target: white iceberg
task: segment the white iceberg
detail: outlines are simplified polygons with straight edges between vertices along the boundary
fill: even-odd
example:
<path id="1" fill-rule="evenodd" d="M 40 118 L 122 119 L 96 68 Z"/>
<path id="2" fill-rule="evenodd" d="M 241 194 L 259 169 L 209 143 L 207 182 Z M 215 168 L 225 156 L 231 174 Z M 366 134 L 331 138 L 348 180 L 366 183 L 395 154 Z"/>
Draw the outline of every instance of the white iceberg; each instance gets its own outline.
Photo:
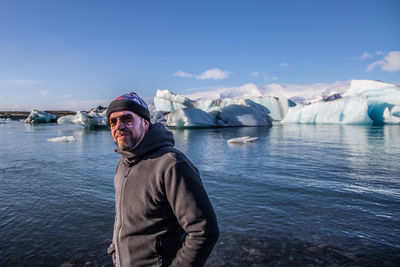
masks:
<path id="1" fill-rule="evenodd" d="M 400 104 L 400 86 L 394 84 L 377 81 L 363 80 L 352 80 L 350 88 L 343 96 L 357 96 L 359 95 L 366 96 L 368 100 L 368 116 L 377 124 L 396 124 L 400 123 L 400 116 L 399 112 Z"/>
<path id="2" fill-rule="evenodd" d="M 289 109 L 289 111 L 284 119 L 280 123 L 289 123 L 334 124 L 372 124 L 373 121 L 368 117 L 368 101 L 366 97 L 360 96 L 355 97 L 345 97 L 329 102 L 318 102 L 313 104 L 302 106 L 297 106 Z"/>
<path id="3" fill-rule="evenodd" d="M 74 115 L 69 115 L 61 117 L 57 120 L 57 123 L 62 124 L 75 124 L 80 125 L 86 128 L 103 128 L 107 127 L 106 120 L 106 109 L 102 107 L 98 107 L 93 109 L 89 111 L 89 113 L 83 111 L 79 111 Z"/>
<path id="4" fill-rule="evenodd" d="M 78 141 L 74 138 L 76 137 L 70 136 L 63 136 L 61 137 L 50 138 L 46 140 L 49 142 L 74 142 Z"/>
<path id="5" fill-rule="evenodd" d="M 182 109 L 178 109 L 171 112 L 165 115 L 166 119 L 166 125 L 173 127 L 181 128 L 185 128 L 190 127 L 190 128 L 203 127 L 212 127 L 217 126 L 216 122 L 216 118 L 212 115 L 201 110 L 193 108 L 184 108 Z"/>
<path id="6" fill-rule="evenodd" d="M 269 110 L 263 106 L 252 101 L 248 99 L 242 99 L 236 103 L 238 104 L 224 105 L 220 107 L 216 107 L 210 110 L 210 114 L 214 114 L 216 118 L 218 126 L 229 126 L 272 126 L 272 119 L 269 115 Z"/>
<path id="7" fill-rule="evenodd" d="M 207 112 L 214 111 L 219 108 L 221 109 L 230 105 L 242 105 L 246 100 L 250 100 L 265 107 L 273 120 L 282 120 L 285 116 L 289 107 L 296 105 L 291 101 L 285 98 L 280 98 L 269 96 L 257 96 L 235 97 L 228 97 L 220 99 L 202 99 L 195 101 L 183 96 L 172 93 L 167 90 L 158 90 L 154 102 L 157 111 L 170 112 L 178 109 L 187 108 L 196 108 Z"/>
<path id="8" fill-rule="evenodd" d="M 250 126 L 272 126 L 272 121 L 269 109 L 258 103 L 249 99 L 241 98 L 229 98 L 217 100 L 208 100 L 194 101 L 182 96 L 170 92 L 166 90 L 158 90 L 154 101 L 155 107 L 157 111 L 166 113 L 166 125 L 174 127 L 207 127 Z"/>
<path id="9" fill-rule="evenodd" d="M 176 94 L 169 92 L 171 91 L 165 90 L 157 90 L 156 97 L 154 98 L 154 102 L 156 109 L 156 110 L 160 111 L 169 112 L 179 109 L 186 108 L 193 108 L 195 103 L 191 100 L 183 96 Z"/>
<path id="10" fill-rule="evenodd" d="M 322 101 L 308 105 L 297 106 L 289 108 L 288 112 L 282 123 L 322 123 L 345 124 L 382 124 L 386 123 L 395 124 L 400 124 L 400 88 L 398 85 L 376 81 L 364 80 L 352 80 L 349 89 L 343 93 L 343 97 L 327 102 Z"/>
<path id="11" fill-rule="evenodd" d="M 42 111 L 36 110 L 32 110 L 28 117 L 23 121 L 26 123 L 32 123 L 30 124 L 37 123 L 49 123 L 56 122 L 57 120 L 57 115 L 50 113 Z"/>
<path id="12" fill-rule="evenodd" d="M 11 123 L 12 120 L 9 118 L 0 118 L 0 124 L 7 124 Z"/>
<path id="13" fill-rule="evenodd" d="M 245 136 L 241 137 L 234 138 L 227 140 L 228 143 L 233 144 L 243 144 L 249 142 L 253 142 L 257 139 L 259 138 L 256 137 Z"/>

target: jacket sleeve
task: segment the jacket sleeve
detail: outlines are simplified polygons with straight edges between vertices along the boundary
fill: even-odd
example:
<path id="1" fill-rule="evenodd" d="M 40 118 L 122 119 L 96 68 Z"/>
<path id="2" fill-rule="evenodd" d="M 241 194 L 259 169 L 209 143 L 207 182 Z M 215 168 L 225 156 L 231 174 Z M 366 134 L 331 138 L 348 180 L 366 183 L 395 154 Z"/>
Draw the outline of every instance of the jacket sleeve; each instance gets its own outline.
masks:
<path id="1" fill-rule="evenodd" d="M 187 234 L 182 246 L 178 251 L 175 258 L 170 266 L 203 266 L 212 250 L 219 236 L 219 231 L 216 216 L 210 201 L 203 185 L 199 174 L 196 168 L 189 163 L 184 161 L 175 163 L 169 170 L 164 180 L 167 198 L 180 225 Z"/>

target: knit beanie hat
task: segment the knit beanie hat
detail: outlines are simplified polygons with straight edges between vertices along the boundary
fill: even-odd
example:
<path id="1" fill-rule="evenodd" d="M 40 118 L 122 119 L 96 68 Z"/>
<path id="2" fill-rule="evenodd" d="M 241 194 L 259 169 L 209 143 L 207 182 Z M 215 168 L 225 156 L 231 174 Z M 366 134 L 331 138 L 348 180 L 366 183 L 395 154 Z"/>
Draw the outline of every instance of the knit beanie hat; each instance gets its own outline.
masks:
<path id="1" fill-rule="evenodd" d="M 113 112 L 124 110 L 128 110 L 133 112 L 150 122 L 150 113 L 147 105 L 143 99 L 139 97 L 136 93 L 132 92 L 131 93 L 122 95 L 110 103 L 107 109 L 106 115 L 107 119 L 107 123 L 108 123 L 110 114 Z"/>

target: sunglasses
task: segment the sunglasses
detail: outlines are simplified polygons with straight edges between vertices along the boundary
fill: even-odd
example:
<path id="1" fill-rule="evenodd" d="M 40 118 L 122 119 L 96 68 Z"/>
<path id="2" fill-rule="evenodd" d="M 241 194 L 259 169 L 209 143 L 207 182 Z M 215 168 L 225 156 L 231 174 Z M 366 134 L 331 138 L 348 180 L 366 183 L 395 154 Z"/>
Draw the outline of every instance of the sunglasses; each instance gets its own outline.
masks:
<path id="1" fill-rule="evenodd" d="M 110 128 L 115 128 L 117 125 L 118 120 L 125 125 L 132 125 L 134 121 L 134 117 L 133 116 L 129 114 L 124 114 L 126 115 L 121 115 L 120 117 L 116 117 L 109 120 L 109 124 Z"/>

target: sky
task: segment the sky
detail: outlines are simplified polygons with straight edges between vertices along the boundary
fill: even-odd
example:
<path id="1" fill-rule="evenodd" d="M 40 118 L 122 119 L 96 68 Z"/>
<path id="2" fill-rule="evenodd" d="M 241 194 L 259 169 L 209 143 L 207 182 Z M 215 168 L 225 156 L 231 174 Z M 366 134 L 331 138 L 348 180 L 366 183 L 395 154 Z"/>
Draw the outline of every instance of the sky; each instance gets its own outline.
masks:
<path id="1" fill-rule="evenodd" d="M 154 97 L 158 89 L 166 89 L 178 94 L 182 94 L 254 84 L 262 86 L 275 83 L 281 84 L 310 85 L 317 83 L 332 83 L 354 79 L 368 79 L 399 83 L 400 76 L 400 1 L 394 0 L 338 0 L 266 1 L 246 0 L 159 1 L 43 0 L 0 0 L 0 110 L 62 109 L 87 110 L 98 105 L 106 105 L 120 95 L 133 91 L 149 101 Z"/>

